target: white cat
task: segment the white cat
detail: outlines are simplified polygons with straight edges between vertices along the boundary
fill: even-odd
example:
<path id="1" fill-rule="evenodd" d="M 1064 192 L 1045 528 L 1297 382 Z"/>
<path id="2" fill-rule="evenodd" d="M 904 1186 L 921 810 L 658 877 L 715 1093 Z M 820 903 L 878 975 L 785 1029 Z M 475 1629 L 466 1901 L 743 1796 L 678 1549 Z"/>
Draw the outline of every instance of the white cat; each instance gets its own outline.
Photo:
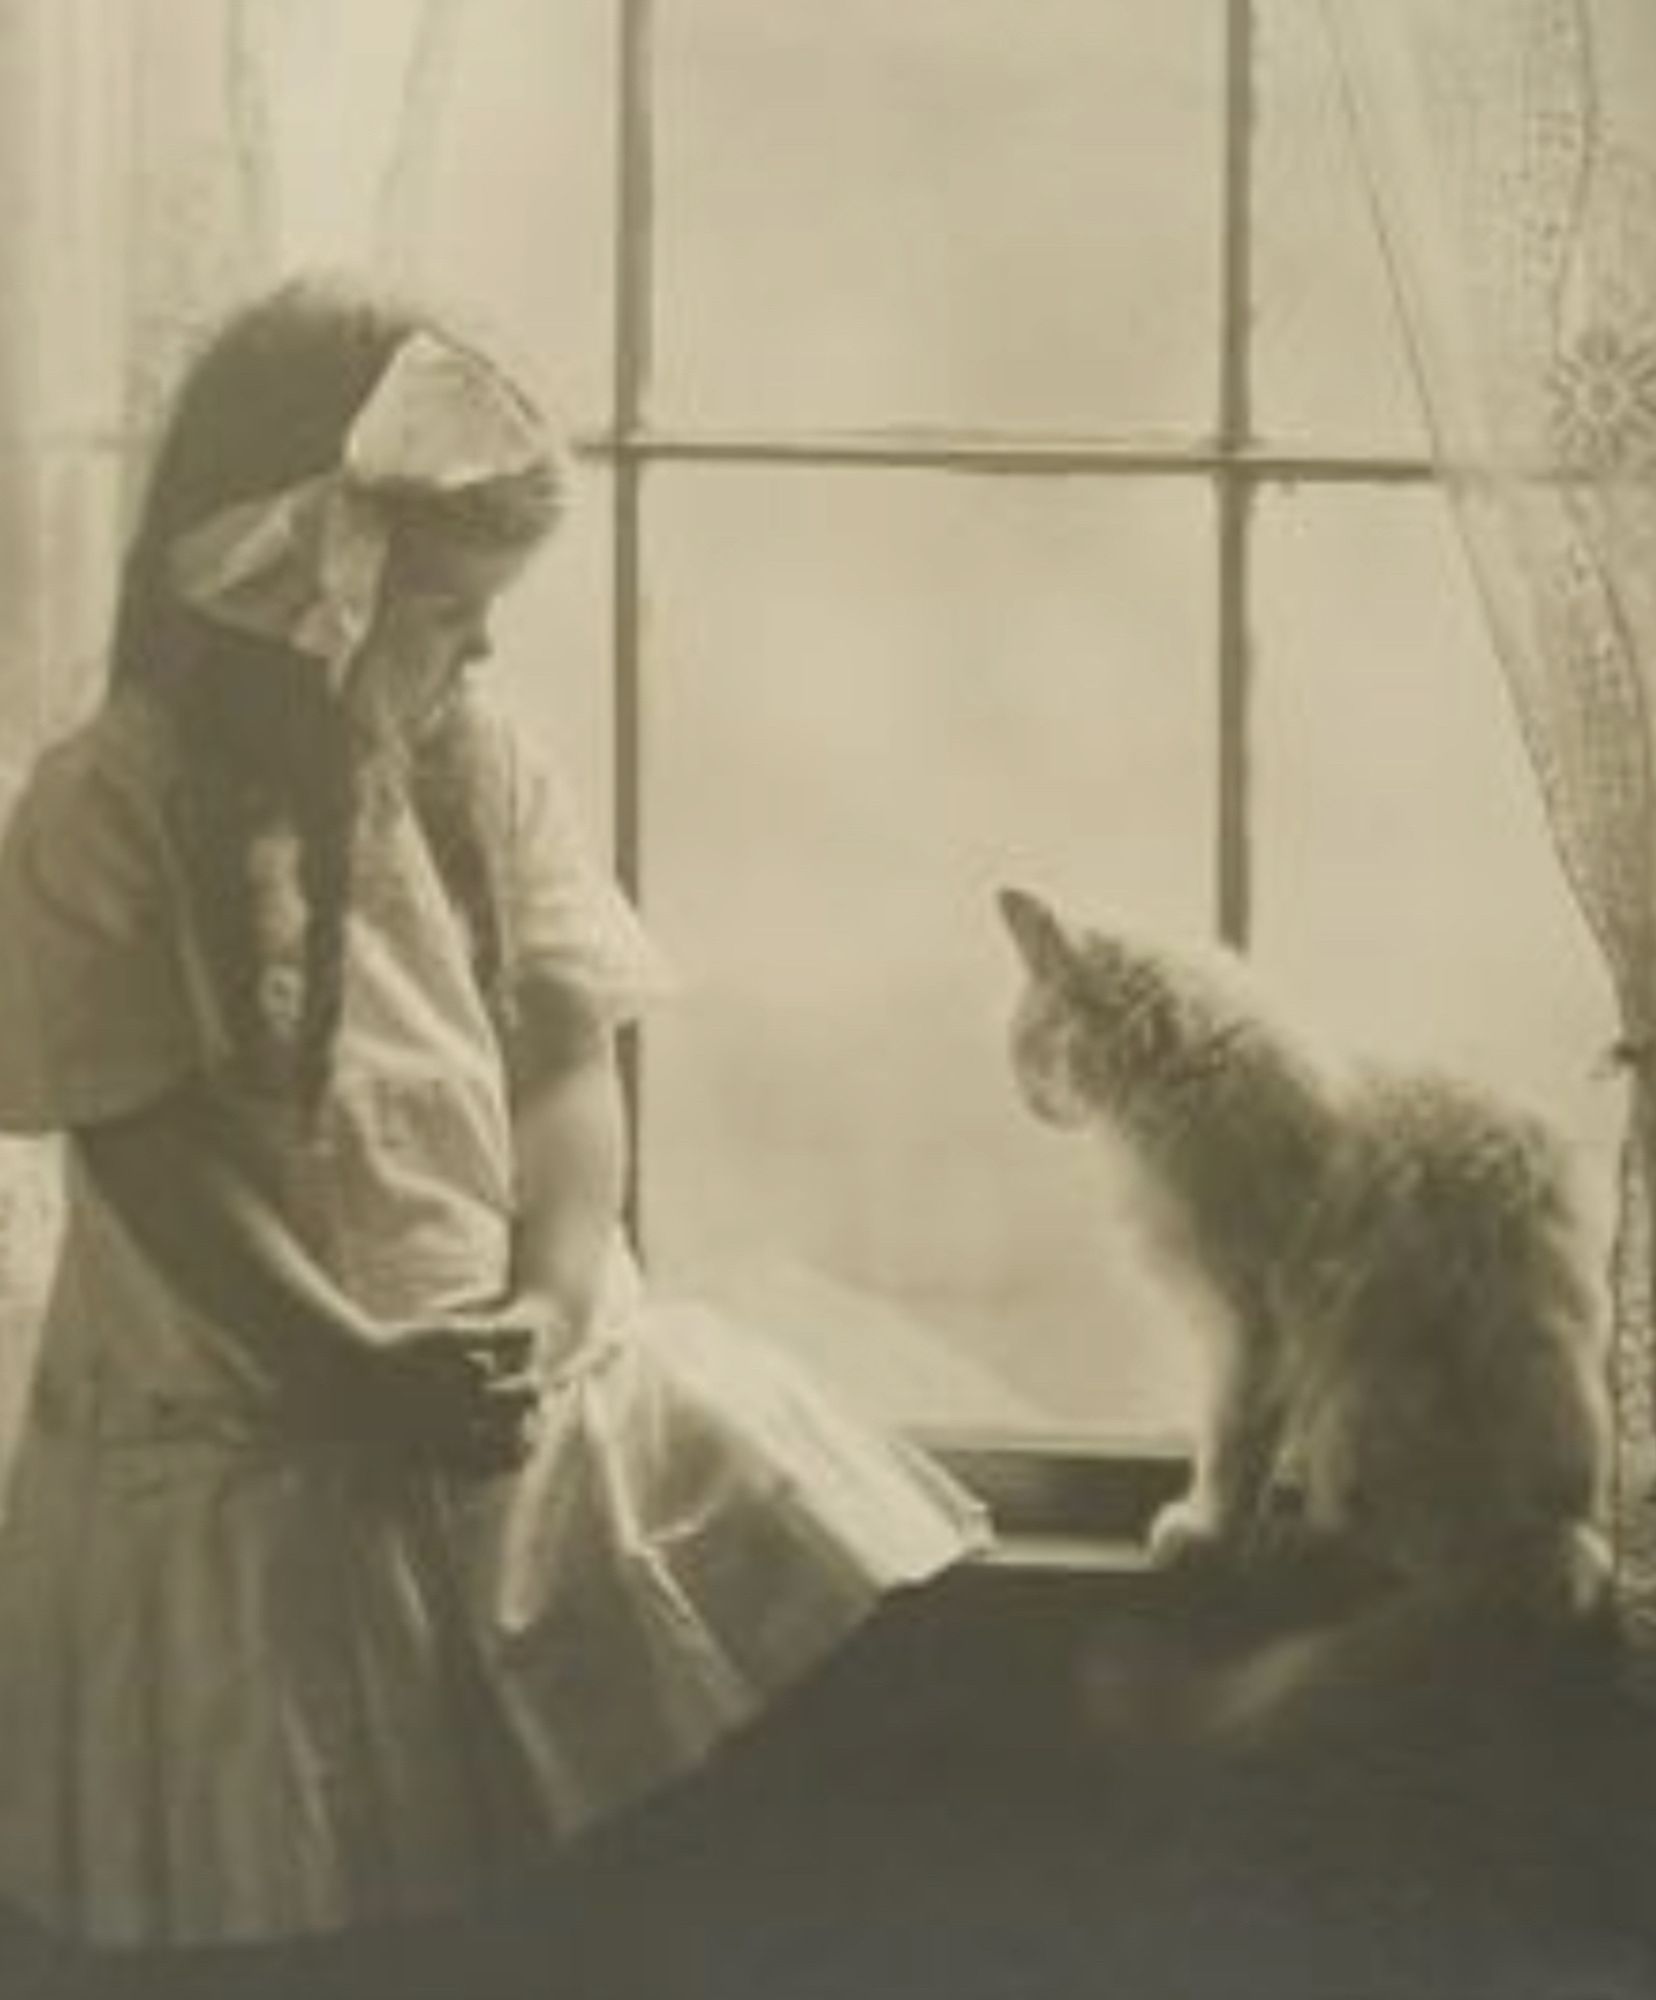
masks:
<path id="1" fill-rule="evenodd" d="M 1008 889 L 999 900 L 1028 974 L 1012 1030 L 1013 1067 L 1030 1106 L 1048 1123 L 1100 1131 L 1127 1148 L 1182 1220 L 1182 1244 L 1228 1309 L 1215 1356 L 1215 1391 L 1189 1494 L 1158 1517 L 1152 1543 L 1163 1560 L 1201 1550 L 1244 1551 L 1287 1494 L 1303 1533 L 1332 1538 L 1398 1579 L 1444 1600 L 1508 1602 L 1560 1618 L 1586 1612 L 1602 1598 L 1608 1563 L 1595 1523 L 1603 1501 L 1607 1427 L 1602 1330 L 1559 1144 L 1542 1124 L 1459 1082 L 1420 1072 L 1335 1071 L 1270 1019 L 1229 957 L 1187 958 L 1113 932 L 1074 931 L 1034 896 Z"/>

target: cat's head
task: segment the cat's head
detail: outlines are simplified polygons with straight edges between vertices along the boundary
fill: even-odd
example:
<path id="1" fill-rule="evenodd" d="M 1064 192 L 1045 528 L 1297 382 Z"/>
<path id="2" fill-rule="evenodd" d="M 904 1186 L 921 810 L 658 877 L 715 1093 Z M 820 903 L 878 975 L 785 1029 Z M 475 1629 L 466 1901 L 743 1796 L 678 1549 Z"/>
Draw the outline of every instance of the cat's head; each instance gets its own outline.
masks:
<path id="1" fill-rule="evenodd" d="M 1014 1076 L 1030 1110 L 1043 1121 L 1065 1128 L 1084 1125 L 1095 1112 L 1081 1089 L 1077 1042 L 1081 1031 L 1085 984 L 1084 946 L 1040 898 L 1014 887 L 999 891 L 998 905 L 1019 953 L 1026 976 L 1012 1022 L 1011 1057 Z"/>
<path id="2" fill-rule="evenodd" d="M 1247 1184 L 1263 1175 L 1287 1194 L 1287 1182 L 1301 1180 L 1326 1142 L 1336 1114 L 1320 1063 L 1269 1018 L 1237 965 L 1219 953 L 1182 953 L 1123 931 L 1076 928 L 1034 894 L 1009 887 L 998 898 L 1026 975 L 1011 1027 L 1011 1061 L 1021 1092 L 1037 1117 L 1063 1127 L 1109 1125 L 1168 1164 L 1183 1161 L 1190 1193 L 1200 1184 L 1217 1204 L 1245 1212 L 1255 1205 Z"/>
<path id="3" fill-rule="evenodd" d="M 1192 1094 L 1227 1081 L 1241 1065 L 1257 1070 L 1273 1064 L 1286 1076 L 1302 1067 L 1301 1053 L 1267 1017 L 1234 960 L 1215 951 L 1182 951 L 1121 929 L 1077 928 L 1028 890 L 1005 888 L 997 900 L 1027 975 L 1013 1031 L 1013 1062 L 1020 1081 L 1037 1113 L 1061 1123 L 1077 1122 L 1083 1112 L 1127 1112 L 1145 1094 Z"/>
<path id="4" fill-rule="evenodd" d="M 997 900 L 1027 975 L 1013 1021 L 1011 1051 L 1014 1074 L 1031 1109 L 1047 1122 L 1070 1127 L 1113 1116 L 1130 1121 L 1170 1084 L 1181 1083 L 1200 1068 L 1216 1041 L 1227 1038 L 1233 1009 L 1219 1005 L 1193 968 L 1161 948 L 1119 932 L 1073 926 L 1040 897 L 1020 888 L 1005 888 Z"/>

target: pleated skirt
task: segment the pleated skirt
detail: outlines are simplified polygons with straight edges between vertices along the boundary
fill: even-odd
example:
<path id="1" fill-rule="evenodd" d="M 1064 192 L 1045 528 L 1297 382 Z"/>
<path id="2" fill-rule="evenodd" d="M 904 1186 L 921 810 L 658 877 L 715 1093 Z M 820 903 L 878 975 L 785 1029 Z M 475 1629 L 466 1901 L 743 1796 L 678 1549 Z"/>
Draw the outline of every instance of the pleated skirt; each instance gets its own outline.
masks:
<path id="1" fill-rule="evenodd" d="M 500 1481 L 458 1483 L 363 1452 L 298 1444 L 233 1420 L 118 1438 L 38 1412 L 25 1437 L 0 1538 L 0 1893 L 62 1935 L 102 1946 L 169 1946 L 280 1938 L 437 1913 L 692 1768 L 848 1637 L 886 1595 L 934 1576 L 986 1541 L 982 1511 L 927 1459 L 848 1412 L 761 1341 L 701 1308 L 640 1306 L 547 1386 L 545 1421 L 529 1463 Z"/>

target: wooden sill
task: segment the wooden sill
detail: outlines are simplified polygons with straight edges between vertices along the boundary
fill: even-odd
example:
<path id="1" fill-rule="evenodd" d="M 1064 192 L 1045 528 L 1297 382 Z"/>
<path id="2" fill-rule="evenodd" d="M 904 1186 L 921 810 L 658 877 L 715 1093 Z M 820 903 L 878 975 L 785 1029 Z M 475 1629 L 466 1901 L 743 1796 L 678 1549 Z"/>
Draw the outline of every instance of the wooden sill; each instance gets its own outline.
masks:
<path id="1" fill-rule="evenodd" d="M 1149 1558 L 1149 1530 L 1161 1508 L 1186 1490 L 1191 1474 L 1190 1450 L 1178 1439 L 1149 1436 L 1110 1437 L 1087 1432 L 983 1433 L 936 1429 L 909 1433 L 915 1442 L 985 1503 L 996 1535 L 993 1544 L 964 1568 L 959 1582 L 968 1595 L 999 1595 L 1004 1584 L 1023 1602 L 1040 1600 L 1126 1609 L 1157 1621 L 1196 1621 L 1208 1628 L 1231 1625 L 1269 1630 L 1342 1615 L 1373 1594 L 1378 1579 L 1335 1552 L 1312 1545 L 1285 1551 L 1248 1570 L 1162 1569 Z"/>
<path id="2" fill-rule="evenodd" d="M 1084 1577 L 1143 1577 L 1154 1569 L 1146 1546 L 1142 1541 L 1059 1534 L 1001 1534 L 992 1545 L 972 1560 L 979 1569 L 1020 1574 Z"/>
<path id="3" fill-rule="evenodd" d="M 1071 1566 L 1089 1550 L 1098 1551 L 1094 1566 L 1120 1566 L 1142 1549 L 1151 1523 L 1161 1507 L 1185 1489 L 1190 1477 L 1189 1449 L 1172 1439 L 1061 1432 L 1001 1434 L 938 1430 L 912 1432 L 913 1439 L 987 1506 L 999 1536 L 1010 1545 L 1027 1547 L 1031 1563 L 1041 1562 L 1040 1550 L 1049 1549 L 1053 1563 Z"/>

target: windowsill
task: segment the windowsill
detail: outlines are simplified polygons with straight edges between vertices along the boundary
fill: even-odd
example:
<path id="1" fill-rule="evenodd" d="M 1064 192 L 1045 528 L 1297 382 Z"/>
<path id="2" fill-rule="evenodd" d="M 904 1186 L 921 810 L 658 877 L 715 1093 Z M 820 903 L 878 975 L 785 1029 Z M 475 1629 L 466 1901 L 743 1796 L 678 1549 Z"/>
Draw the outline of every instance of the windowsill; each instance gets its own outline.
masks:
<path id="1" fill-rule="evenodd" d="M 1159 1566 L 1149 1554 L 1150 1529 L 1161 1508 L 1186 1490 L 1192 1469 L 1188 1444 L 1165 1435 L 1111 1435 L 1080 1431 L 991 1431 L 914 1427 L 907 1435 L 987 1505 L 995 1539 L 964 1571 L 987 1585 L 1027 1583 L 1083 1605 L 1105 1601 L 1153 1620 L 1190 1618 L 1264 1630 L 1342 1615 L 1373 1594 L 1377 1579 L 1336 1552 L 1310 1543 L 1243 1570 Z"/>
<path id="2" fill-rule="evenodd" d="M 1111 1578 L 1137 1578 L 1151 1574 L 1155 1566 L 1143 1541 L 1079 1534 L 999 1533 L 993 1543 L 973 1559 L 974 1568 L 1032 1576 Z"/>
<path id="3" fill-rule="evenodd" d="M 1190 1477 L 1189 1447 L 1168 1437 L 1108 1435 L 1077 1431 L 1019 1432 L 914 1427 L 909 1437 L 987 1505 L 999 1538 L 1008 1549 L 1027 1548 L 1031 1566 L 1141 1567 L 1149 1527 L 1159 1509 L 1184 1489 Z M 1091 1549 L 1098 1554 L 1083 1565 L 1083 1554 Z"/>

